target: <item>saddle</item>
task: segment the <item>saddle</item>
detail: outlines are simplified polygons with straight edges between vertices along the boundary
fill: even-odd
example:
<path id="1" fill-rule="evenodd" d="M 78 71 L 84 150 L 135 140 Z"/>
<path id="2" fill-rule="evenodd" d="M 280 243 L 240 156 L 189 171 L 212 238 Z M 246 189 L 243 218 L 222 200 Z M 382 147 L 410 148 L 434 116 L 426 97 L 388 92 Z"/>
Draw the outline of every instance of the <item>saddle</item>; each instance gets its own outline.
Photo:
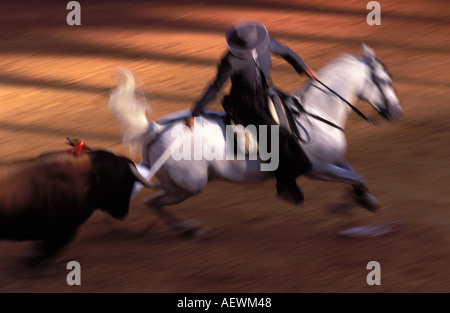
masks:
<path id="1" fill-rule="evenodd" d="M 273 87 L 268 87 L 268 106 L 269 112 L 274 121 L 286 132 L 292 135 L 298 141 L 302 140 L 296 124 L 295 117 L 301 114 L 303 111 L 300 101 L 297 97 L 288 95 L 281 91 Z M 225 123 L 227 125 L 232 125 L 235 134 L 234 147 L 231 147 L 235 154 L 239 153 L 247 156 L 252 153 L 256 153 L 259 150 L 257 134 L 249 131 L 243 127 L 238 127 L 227 113 Z"/>
<path id="2" fill-rule="evenodd" d="M 270 112 L 273 118 L 280 127 L 291 134 L 297 139 L 300 139 L 300 134 L 297 127 L 294 115 L 298 116 L 303 112 L 303 108 L 301 104 L 299 99 L 295 96 L 288 95 L 281 91 L 273 87 L 269 87 L 268 91 L 269 95 L 268 104 Z"/>

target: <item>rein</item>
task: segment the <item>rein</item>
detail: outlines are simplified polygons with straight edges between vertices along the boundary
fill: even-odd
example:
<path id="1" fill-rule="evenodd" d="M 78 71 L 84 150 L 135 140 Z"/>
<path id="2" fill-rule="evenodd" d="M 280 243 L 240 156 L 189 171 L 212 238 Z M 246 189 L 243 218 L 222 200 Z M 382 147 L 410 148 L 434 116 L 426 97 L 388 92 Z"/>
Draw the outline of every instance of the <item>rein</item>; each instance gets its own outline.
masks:
<path id="1" fill-rule="evenodd" d="M 336 124 L 327 120 L 326 119 L 314 114 L 304 111 L 304 113 L 328 125 L 338 129 L 339 130 L 343 132 L 344 132 L 344 129 Z"/>
<path id="2" fill-rule="evenodd" d="M 337 93 L 318 79 L 315 79 L 318 83 L 324 87 L 339 98 L 339 99 L 345 103 L 360 117 L 364 120 L 372 124 L 376 124 L 374 123 L 376 122 L 368 117 L 354 106 L 352 104 Z"/>
<path id="3" fill-rule="evenodd" d="M 347 100 L 340 95 L 321 81 L 318 79 L 313 79 L 316 81 L 321 85 L 324 87 L 346 104 L 361 118 L 366 121 L 374 125 L 375 125 L 375 121 L 368 117 L 354 106 Z M 328 125 L 340 130 L 344 132 L 344 129 L 338 125 L 326 119 L 315 114 L 313 114 L 305 110 L 305 109 L 302 105 L 300 99 L 299 100 L 297 96 L 291 96 L 291 97 L 299 110 L 300 109 L 303 113 L 320 121 Z M 378 84 L 377 83 L 377 87 L 381 90 Z"/>
<path id="4" fill-rule="evenodd" d="M 300 111 L 300 112 L 305 114 L 318 120 L 341 131 L 344 132 L 344 129 L 338 125 L 326 119 L 315 114 L 309 112 L 305 110 L 305 108 L 301 105 L 301 101 L 300 100 L 297 96 L 293 95 L 290 96 L 296 106 Z M 298 123 L 298 125 L 300 125 L 301 126 L 302 125 Z"/>

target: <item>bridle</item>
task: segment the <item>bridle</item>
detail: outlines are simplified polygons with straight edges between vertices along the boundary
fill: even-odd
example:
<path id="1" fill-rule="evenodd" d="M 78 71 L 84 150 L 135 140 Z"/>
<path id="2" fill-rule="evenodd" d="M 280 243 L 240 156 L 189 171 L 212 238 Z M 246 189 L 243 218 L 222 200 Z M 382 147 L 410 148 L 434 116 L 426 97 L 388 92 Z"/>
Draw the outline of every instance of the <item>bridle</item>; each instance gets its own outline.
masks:
<path id="1" fill-rule="evenodd" d="M 393 85 L 389 82 L 383 81 L 376 76 L 374 66 L 370 63 L 366 63 L 370 70 L 370 75 L 372 82 L 373 82 L 383 98 L 384 107 L 380 109 L 374 106 L 377 111 L 381 115 L 385 117 L 389 114 L 388 104 L 388 100 L 381 86 L 382 83 L 389 83 L 391 87 Z M 368 122 L 372 124 L 376 124 L 374 120 L 368 117 L 344 98 L 332 89 L 326 85 L 318 79 L 314 79 L 317 82 L 336 96 L 354 111 L 359 117 Z M 307 112 L 301 104 L 302 103 L 297 103 L 297 107 L 305 114 L 318 120 L 342 131 L 344 131 L 343 128 L 332 122 L 327 120 L 324 118 L 314 114 Z M 382 62 L 377 58 L 374 60 L 379 63 L 385 70 L 387 72 L 386 68 Z M 298 101 L 294 101 L 294 103 L 298 102 Z M 297 100 L 296 97 L 293 98 Z"/>
<path id="2" fill-rule="evenodd" d="M 371 79 L 374 84 L 378 90 L 383 99 L 383 107 L 381 108 L 376 107 L 372 105 L 378 112 L 381 116 L 386 117 L 389 115 L 389 111 L 388 100 L 383 90 L 381 85 L 384 84 L 390 84 L 388 85 L 392 87 L 392 83 L 388 81 L 380 79 L 375 73 L 375 69 L 373 64 L 369 63 L 368 65 L 370 69 L 370 73 Z M 388 72 L 384 64 L 377 57 L 373 60 L 383 67 L 384 70 L 388 73 Z M 363 99 L 365 100 L 370 103 L 367 99 Z"/>

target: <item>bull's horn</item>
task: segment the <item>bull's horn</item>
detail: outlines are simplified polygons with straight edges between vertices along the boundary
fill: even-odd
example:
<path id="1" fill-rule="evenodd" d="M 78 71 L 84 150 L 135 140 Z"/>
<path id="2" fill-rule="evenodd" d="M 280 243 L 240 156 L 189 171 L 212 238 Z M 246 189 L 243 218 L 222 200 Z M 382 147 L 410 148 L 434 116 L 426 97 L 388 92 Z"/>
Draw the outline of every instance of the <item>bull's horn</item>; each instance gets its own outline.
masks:
<path id="1" fill-rule="evenodd" d="M 137 180 L 138 181 L 144 185 L 145 187 L 153 189 L 162 189 L 162 186 L 158 184 L 156 184 L 148 180 L 140 174 L 136 167 L 135 168 L 134 164 L 129 164 L 130 168 L 131 171 Z"/>

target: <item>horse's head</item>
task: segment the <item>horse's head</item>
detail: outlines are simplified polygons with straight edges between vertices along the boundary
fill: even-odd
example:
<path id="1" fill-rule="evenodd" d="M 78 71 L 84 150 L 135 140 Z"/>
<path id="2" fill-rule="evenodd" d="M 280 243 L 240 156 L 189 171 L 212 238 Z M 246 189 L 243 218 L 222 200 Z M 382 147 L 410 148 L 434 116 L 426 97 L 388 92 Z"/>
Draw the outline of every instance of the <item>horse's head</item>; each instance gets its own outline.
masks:
<path id="1" fill-rule="evenodd" d="M 360 98 L 364 99 L 378 111 L 381 116 L 391 121 L 398 121 L 400 118 L 403 112 L 394 88 L 392 84 L 392 79 L 385 66 L 376 56 L 373 49 L 372 49 L 363 43 L 361 47 L 361 53 L 368 66 L 368 74 L 366 77 L 360 94 Z"/>

